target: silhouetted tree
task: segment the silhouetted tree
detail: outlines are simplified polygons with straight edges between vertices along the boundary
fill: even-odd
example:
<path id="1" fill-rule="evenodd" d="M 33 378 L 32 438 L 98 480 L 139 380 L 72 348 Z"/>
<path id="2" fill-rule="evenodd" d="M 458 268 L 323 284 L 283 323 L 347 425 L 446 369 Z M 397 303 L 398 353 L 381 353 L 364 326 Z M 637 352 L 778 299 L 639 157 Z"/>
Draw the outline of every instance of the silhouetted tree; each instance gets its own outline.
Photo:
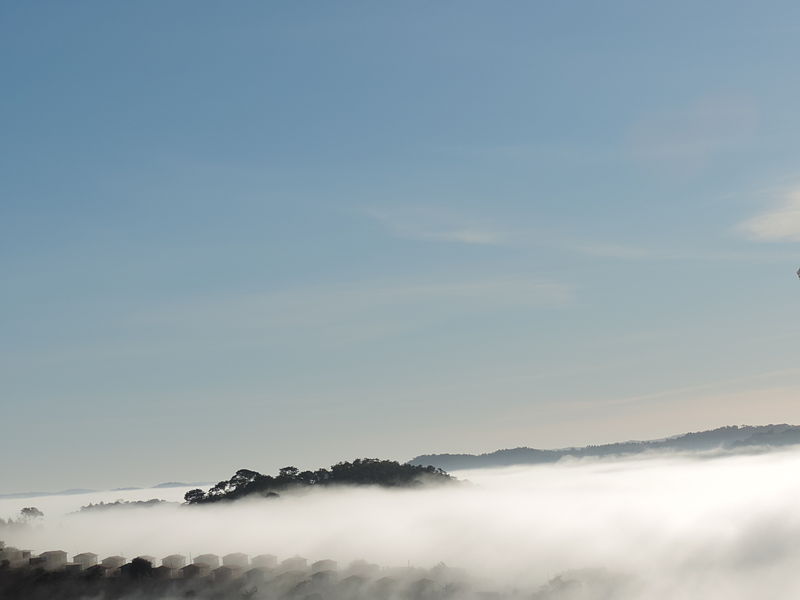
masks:
<path id="1" fill-rule="evenodd" d="M 204 498 L 205 494 L 202 489 L 192 489 L 184 494 L 184 499 L 187 503 L 191 504 L 199 502 Z"/>
<path id="2" fill-rule="evenodd" d="M 36 507 L 23 507 L 20 512 L 21 517 L 23 520 L 27 520 L 44 517 L 44 513 Z"/>
<path id="3" fill-rule="evenodd" d="M 151 562 L 145 559 L 137 557 L 131 560 L 131 562 L 123 568 L 124 575 L 132 579 L 139 579 L 148 578 L 153 576 L 153 566 Z"/>
<path id="4" fill-rule="evenodd" d="M 319 469 L 315 471 L 300 471 L 297 467 L 289 466 L 281 468 L 275 477 L 263 475 L 255 471 L 244 469 L 238 470 L 230 480 L 219 482 L 205 493 L 198 489 L 187 492 L 184 498 L 188 504 L 208 503 L 223 500 L 229 501 L 249 496 L 277 497 L 278 493 L 289 489 L 316 486 L 324 486 L 340 484 L 355 485 L 376 485 L 386 487 L 406 487 L 420 485 L 427 482 L 448 482 L 454 479 L 443 470 L 430 466 L 423 466 L 399 463 L 395 461 L 366 458 L 334 464 L 330 469 Z"/>

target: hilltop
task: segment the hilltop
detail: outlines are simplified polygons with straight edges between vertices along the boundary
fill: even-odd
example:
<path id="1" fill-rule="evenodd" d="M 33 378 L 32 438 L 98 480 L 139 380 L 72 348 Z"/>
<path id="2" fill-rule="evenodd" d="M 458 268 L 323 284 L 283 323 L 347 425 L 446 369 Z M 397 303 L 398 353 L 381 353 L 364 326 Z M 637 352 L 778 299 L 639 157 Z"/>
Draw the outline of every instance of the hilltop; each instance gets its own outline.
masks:
<path id="1" fill-rule="evenodd" d="M 302 471 L 292 466 L 281 468 L 276 476 L 264 475 L 256 471 L 241 469 L 235 473 L 232 479 L 221 481 L 204 493 L 201 489 L 191 490 L 185 494 L 185 499 L 188 504 L 199 504 L 235 500 L 246 497 L 276 497 L 282 492 L 294 489 L 343 485 L 365 485 L 396 488 L 401 487 L 415 487 L 427 483 L 441 483 L 455 481 L 452 477 L 442 470 L 431 466 L 424 466 L 399 463 L 395 461 L 365 458 L 347 462 L 340 462 L 327 469 L 323 468 L 312 471 Z"/>

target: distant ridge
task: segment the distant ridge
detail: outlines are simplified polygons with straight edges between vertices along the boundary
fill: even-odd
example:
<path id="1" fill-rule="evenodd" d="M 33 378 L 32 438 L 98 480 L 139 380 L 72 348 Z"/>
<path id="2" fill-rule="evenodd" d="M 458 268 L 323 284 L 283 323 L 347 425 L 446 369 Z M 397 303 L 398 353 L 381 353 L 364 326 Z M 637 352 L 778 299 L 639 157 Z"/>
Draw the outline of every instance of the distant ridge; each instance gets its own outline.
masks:
<path id="1" fill-rule="evenodd" d="M 209 486 L 214 484 L 211 482 L 193 482 L 189 483 L 181 482 L 164 482 L 152 486 L 152 489 L 173 488 L 182 487 L 186 487 Z"/>
<path id="2" fill-rule="evenodd" d="M 92 493 L 98 490 L 86 489 L 69 489 L 58 492 L 25 492 L 4 494 L 0 494 L 0 499 L 18 499 L 51 496 L 76 495 Z"/>
<path id="3" fill-rule="evenodd" d="M 195 482 L 191 483 L 175 482 L 167 482 L 157 484 L 149 488 L 135 487 L 121 487 L 108 490 L 84 489 L 71 489 L 55 492 L 42 492 L 38 491 L 32 492 L 24 492 L 0 494 L 0 499 L 19 499 L 43 497 L 55 496 L 76 495 L 94 493 L 131 491 L 151 489 L 159 489 L 183 487 L 187 487 L 208 486 L 213 484 L 209 482 Z"/>
<path id="4" fill-rule="evenodd" d="M 762 426 L 729 426 L 705 431 L 688 433 L 658 440 L 634 441 L 547 450 L 525 447 L 498 450 L 493 452 L 476 455 L 470 454 L 439 454 L 419 455 L 408 462 L 413 465 L 430 465 L 449 471 L 455 470 L 533 464 L 552 463 L 566 457 L 598 457 L 634 454 L 652 450 L 699 451 L 765 446 L 773 447 L 800 444 L 800 426 L 785 424 L 775 424 Z"/>

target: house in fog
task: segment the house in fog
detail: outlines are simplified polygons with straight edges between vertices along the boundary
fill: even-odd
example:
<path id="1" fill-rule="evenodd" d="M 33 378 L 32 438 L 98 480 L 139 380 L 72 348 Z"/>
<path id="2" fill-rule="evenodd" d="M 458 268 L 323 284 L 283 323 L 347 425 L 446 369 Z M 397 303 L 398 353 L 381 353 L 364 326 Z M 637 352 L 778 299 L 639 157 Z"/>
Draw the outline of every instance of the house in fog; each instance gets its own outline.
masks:
<path id="1" fill-rule="evenodd" d="M 338 573 L 332 570 L 316 571 L 311 575 L 310 580 L 315 589 L 333 585 L 338 581 Z"/>
<path id="2" fill-rule="evenodd" d="M 210 569 L 217 569 L 220 565 L 220 560 L 218 555 L 212 554 L 203 554 L 194 558 L 193 562 L 194 564 L 208 567 Z"/>
<path id="3" fill-rule="evenodd" d="M 305 571 L 295 570 L 284 571 L 273 578 L 270 584 L 271 590 L 279 597 L 287 595 L 306 579 L 306 575 Z"/>
<path id="4" fill-rule="evenodd" d="M 180 568 L 171 568 L 167 566 L 162 565 L 153 569 L 153 577 L 157 579 L 172 579 L 177 578 L 180 574 Z"/>
<path id="5" fill-rule="evenodd" d="M 12 563 L 20 561 L 22 557 L 22 554 L 20 550 L 14 547 L 5 547 L 4 545 L 0 545 L 0 565 L 7 561 L 10 567 Z M 1 541 L 0 544 L 4 544 Z"/>
<path id="6" fill-rule="evenodd" d="M 178 570 L 182 568 L 186 565 L 186 557 L 182 555 L 177 554 L 173 554 L 163 558 L 162 561 L 162 566 L 169 568 L 169 569 Z"/>
<path id="7" fill-rule="evenodd" d="M 0 547 L 0 566 L 6 565 L 10 568 L 18 568 L 27 565 L 30 561 L 30 555 L 28 554 L 27 560 L 25 557 L 25 552 L 14 547 Z"/>
<path id="8" fill-rule="evenodd" d="M 84 572 L 87 577 L 91 579 L 97 579 L 109 576 L 110 571 L 105 567 L 101 564 L 97 564 L 87 568 Z"/>
<path id="9" fill-rule="evenodd" d="M 106 558 L 102 560 L 100 564 L 110 573 L 115 572 L 126 563 L 126 559 L 123 557 L 118 555 L 114 555 Z"/>
<path id="10" fill-rule="evenodd" d="M 379 565 L 362 560 L 356 560 L 349 565 L 346 572 L 347 575 L 357 576 L 369 579 L 373 579 L 378 577 L 380 573 L 380 567 Z"/>
<path id="11" fill-rule="evenodd" d="M 328 559 L 324 559 L 315 562 L 311 565 L 311 569 L 312 573 L 316 573 L 324 571 L 336 571 L 338 567 L 338 563 L 336 561 Z"/>
<path id="12" fill-rule="evenodd" d="M 252 567 L 264 570 L 274 569 L 277 565 L 277 557 L 273 555 L 269 554 L 261 554 L 254 557 L 251 562 Z"/>
<path id="13" fill-rule="evenodd" d="M 56 550 L 52 551 L 48 551 L 40 554 L 35 558 L 30 561 L 31 565 L 50 571 L 54 571 L 63 569 L 67 562 L 67 553 L 60 550 Z"/>
<path id="14" fill-rule="evenodd" d="M 225 555 L 222 559 L 222 565 L 228 567 L 236 568 L 245 569 L 249 566 L 249 559 L 247 555 L 242 553 L 232 553 Z"/>
<path id="15" fill-rule="evenodd" d="M 304 571 L 307 567 L 307 559 L 302 557 L 296 556 L 294 557 L 285 559 L 280 563 L 280 567 L 282 571 Z"/>
<path id="16" fill-rule="evenodd" d="M 254 567 L 243 573 L 243 576 L 249 585 L 259 586 L 267 582 L 270 577 L 269 569 Z"/>
<path id="17" fill-rule="evenodd" d="M 121 566 L 118 573 L 123 577 L 131 579 L 139 579 L 145 577 L 153 577 L 153 566 L 151 561 L 141 557 L 136 557 L 131 561 Z"/>
<path id="18" fill-rule="evenodd" d="M 73 563 L 80 565 L 81 570 L 85 570 L 89 568 L 98 564 L 98 555 L 94 553 L 88 552 L 78 554 L 73 557 Z"/>
<path id="19" fill-rule="evenodd" d="M 195 562 L 195 563 L 187 565 L 180 569 L 182 576 L 186 579 L 190 579 L 204 577 L 208 576 L 210 572 L 210 568 L 204 564 L 199 564 Z"/>
<path id="20" fill-rule="evenodd" d="M 228 582 L 241 576 L 243 572 L 243 569 L 238 567 L 224 566 L 224 565 L 212 571 L 212 575 L 215 582 L 220 583 Z"/>
<path id="21" fill-rule="evenodd" d="M 348 597 L 353 598 L 362 595 L 362 591 L 367 584 L 368 580 L 367 578 L 356 575 L 350 575 L 342 580 L 338 585 L 339 597 Z"/>
<path id="22" fill-rule="evenodd" d="M 399 581 L 393 577 L 384 576 L 377 580 L 370 586 L 368 591 L 369 597 L 381 600 L 387 600 L 392 597 L 396 596 L 399 585 Z"/>

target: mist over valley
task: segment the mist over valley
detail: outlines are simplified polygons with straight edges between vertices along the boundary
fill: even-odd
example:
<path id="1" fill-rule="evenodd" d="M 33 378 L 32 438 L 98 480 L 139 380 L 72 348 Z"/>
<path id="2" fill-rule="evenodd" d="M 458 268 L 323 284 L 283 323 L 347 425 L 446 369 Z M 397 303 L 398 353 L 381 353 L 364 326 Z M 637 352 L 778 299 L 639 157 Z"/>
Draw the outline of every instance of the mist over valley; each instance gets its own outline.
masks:
<path id="1" fill-rule="evenodd" d="M 371 578 L 394 577 L 406 595 L 418 580 L 440 581 L 425 592 L 434 597 L 466 597 L 486 593 L 533 598 L 696 598 L 719 597 L 744 600 L 763 593 L 778 600 L 793 598 L 800 590 L 791 573 L 800 566 L 800 554 L 794 541 L 800 533 L 800 516 L 793 501 L 800 492 L 800 481 L 792 475 L 800 469 L 800 448 L 764 448 L 759 452 L 659 451 L 623 456 L 565 458 L 556 463 L 455 471 L 458 484 L 397 488 L 368 485 L 313 486 L 289 489 L 274 497 L 250 496 L 233 501 L 191 505 L 180 502 L 189 488 L 163 488 L 35 498 L 35 504 L 45 515 L 24 527 L 0 529 L 0 537 L 9 546 L 30 549 L 35 554 L 59 548 L 71 556 L 90 551 L 102 556 L 195 556 L 240 553 L 253 557 L 267 553 L 283 560 L 301 555 L 310 562 L 334 560 L 337 583 L 348 576 L 347 566 L 359 560 L 378 566 Z M 32 500 L 2 499 L 0 513 L 13 514 Z M 133 503 L 103 510 L 79 510 L 89 503 Z M 277 592 L 263 583 L 261 597 L 272 598 Z M 135 502 L 156 498 L 167 501 L 138 506 Z"/>

